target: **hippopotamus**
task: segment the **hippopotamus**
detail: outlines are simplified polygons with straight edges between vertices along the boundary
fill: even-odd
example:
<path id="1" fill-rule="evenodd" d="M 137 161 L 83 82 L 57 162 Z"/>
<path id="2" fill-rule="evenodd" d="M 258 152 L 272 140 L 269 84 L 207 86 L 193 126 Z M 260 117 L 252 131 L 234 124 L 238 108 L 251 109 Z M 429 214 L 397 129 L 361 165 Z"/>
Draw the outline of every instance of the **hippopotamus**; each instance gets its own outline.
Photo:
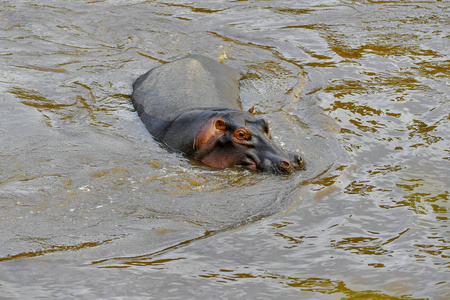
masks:
<path id="1" fill-rule="evenodd" d="M 234 69 L 212 59 L 199 55 L 191 55 L 154 68 L 141 76 L 134 82 L 131 100 L 138 114 L 148 130 L 157 141 L 161 142 L 171 149 L 178 151 L 213 168 L 220 169 L 235 166 L 243 166 L 249 169 L 270 173 L 290 173 L 294 170 L 303 168 L 304 163 L 302 158 L 296 154 L 286 152 L 274 143 L 269 132 L 269 123 L 265 120 L 254 116 L 254 106 L 247 111 L 243 111 L 240 95 L 240 87 L 239 80 L 243 78 L 243 74 Z"/>

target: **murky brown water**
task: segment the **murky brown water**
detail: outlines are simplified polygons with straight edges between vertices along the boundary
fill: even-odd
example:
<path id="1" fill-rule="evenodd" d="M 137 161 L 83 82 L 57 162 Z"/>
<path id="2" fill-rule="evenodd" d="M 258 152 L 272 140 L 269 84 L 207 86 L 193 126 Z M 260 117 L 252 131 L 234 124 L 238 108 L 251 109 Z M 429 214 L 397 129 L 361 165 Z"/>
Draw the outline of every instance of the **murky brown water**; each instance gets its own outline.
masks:
<path id="1" fill-rule="evenodd" d="M 446 299 L 450 297 L 449 197 L 450 189 L 450 105 L 449 4 L 445 1 L 132 1 L 11 1 L 0 3 L 0 123 L 0 299 L 58 298 L 211 299 Z M 286 149 L 301 151 L 308 163 L 307 170 L 290 176 L 273 176 L 236 169 L 216 171 L 193 162 L 158 145 L 147 132 L 130 104 L 131 84 L 139 75 L 160 64 L 195 53 L 215 58 L 248 74 L 241 87 L 244 109 L 256 105 L 256 112 L 269 120 L 276 141 Z"/>

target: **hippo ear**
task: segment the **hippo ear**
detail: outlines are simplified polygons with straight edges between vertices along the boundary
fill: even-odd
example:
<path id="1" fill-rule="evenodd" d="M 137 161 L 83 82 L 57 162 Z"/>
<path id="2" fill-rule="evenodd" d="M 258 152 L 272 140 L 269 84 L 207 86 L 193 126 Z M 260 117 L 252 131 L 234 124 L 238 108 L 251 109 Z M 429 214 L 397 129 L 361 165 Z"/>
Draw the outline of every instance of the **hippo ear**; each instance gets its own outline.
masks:
<path id="1" fill-rule="evenodd" d="M 253 115 L 255 106 L 254 105 L 247 111 L 252 115 Z"/>
<path id="2" fill-rule="evenodd" d="M 218 141 L 226 132 L 226 125 L 225 121 L 221 118 L 217 118 L 204 124 L 199 131 L 194 140 L 193 148 L 195 153 L 194 152 L 194 157 L 200 160 L 211 152 L 212 152 Z"/>
<path id="3" fill-rule="evenodd" d="M 224 131 L 226 130 L 226 126 L 225 121 L 221 118 L 219 118 L 214 121 L 214 125 L 215 129 L 220 131 Z"/>

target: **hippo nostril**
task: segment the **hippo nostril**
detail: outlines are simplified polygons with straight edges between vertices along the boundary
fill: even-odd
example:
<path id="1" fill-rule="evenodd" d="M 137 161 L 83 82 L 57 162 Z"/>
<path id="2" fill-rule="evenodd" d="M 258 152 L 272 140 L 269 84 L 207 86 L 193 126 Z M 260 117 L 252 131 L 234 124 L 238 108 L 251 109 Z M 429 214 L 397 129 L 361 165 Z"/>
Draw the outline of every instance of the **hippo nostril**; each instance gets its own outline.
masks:
<path id="1" fill-rule="evenodd" d="M 303 158 L 297 154 L 289 153 L 289 157 L 292 162 L 293 166 L 294 169 L 303 170 L 305 169 L 305 162 Z"/>
<path id="2" fill-rule="evenodd" d="M 282 161 L 281 163 L 285 168 L 289 168 L 290 167 L 290 163 L 286 161 Z"/>

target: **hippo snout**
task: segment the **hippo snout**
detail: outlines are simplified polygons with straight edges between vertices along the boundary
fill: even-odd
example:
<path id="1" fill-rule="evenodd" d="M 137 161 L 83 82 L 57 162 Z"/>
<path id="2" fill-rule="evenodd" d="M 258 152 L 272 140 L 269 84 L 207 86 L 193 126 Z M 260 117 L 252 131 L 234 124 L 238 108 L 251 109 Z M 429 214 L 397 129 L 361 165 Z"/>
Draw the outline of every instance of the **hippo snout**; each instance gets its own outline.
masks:
<path id="1" fill-rule="evenodd" d="M 270 157 L 266 157 L 260 165 L 260 171 L 269 173 L 282 174 L 289 174 L 296 170 L 300 170 L 304 169 L 304 160 L 300 156 L 296 154 L 288 153 L 287 157 L 282 157 L 276 156 Z"/>
<path id="2" fill-rule="evenodd" d="M 304 170 L 305 168 L 305 162 L 303 158 L 297 154 L 292 153 L 288 153 L 290 159 L 293 165 L 294 170 Z"/>

